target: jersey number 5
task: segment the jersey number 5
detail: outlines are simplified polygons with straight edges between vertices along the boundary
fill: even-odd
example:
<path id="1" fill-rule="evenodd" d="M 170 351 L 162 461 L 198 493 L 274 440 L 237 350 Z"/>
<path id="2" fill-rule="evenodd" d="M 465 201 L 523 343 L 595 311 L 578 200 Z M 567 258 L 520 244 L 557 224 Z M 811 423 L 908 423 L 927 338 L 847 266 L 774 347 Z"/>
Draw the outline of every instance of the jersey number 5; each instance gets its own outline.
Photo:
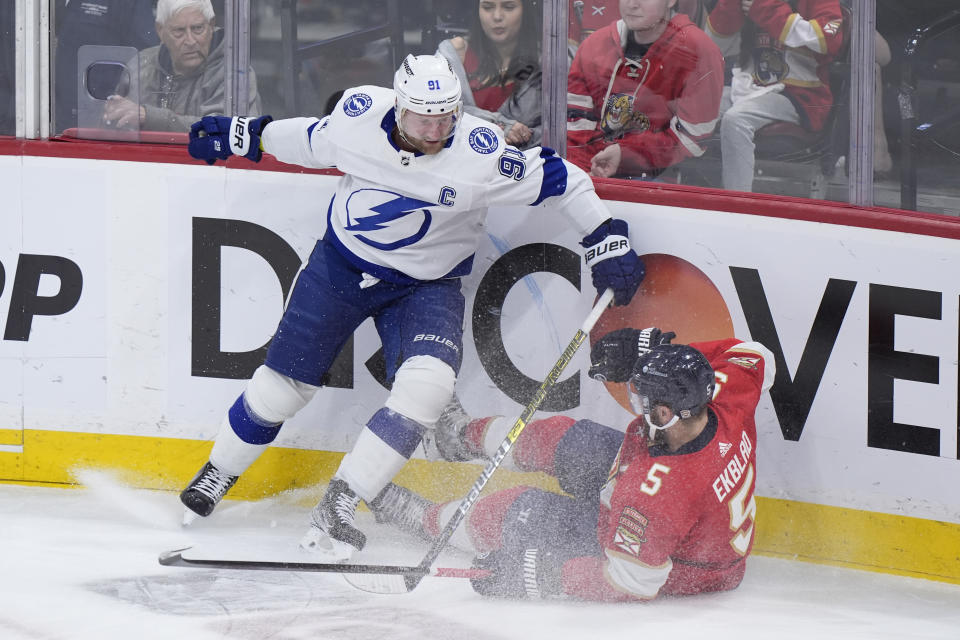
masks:
<path id="1" fill-rule="evenodd" d="M 753 464 L 751 463 L 747 468 L 741 488 L 731 497 L 728 504 L 730 515 L 730 530 L 736 532 L 730 543 L 734 550 L 741 556 L 746 554 L 753 536 L 753 528 L 756 515 L 756 504 L 754 494 L 755 481 Z M 749 519 L 749 526 L 746 525 Z"/>
<path id="2" fill-rule="evenodd" d="M 662 485 L 662 478 L 657 475 L 670 473 L 670 467 L 659 463 L 654 463 L 648 471 L 647 478 L 640 486 L 640 491 L 650 496 L 654 496 L 660 489 Z"/>

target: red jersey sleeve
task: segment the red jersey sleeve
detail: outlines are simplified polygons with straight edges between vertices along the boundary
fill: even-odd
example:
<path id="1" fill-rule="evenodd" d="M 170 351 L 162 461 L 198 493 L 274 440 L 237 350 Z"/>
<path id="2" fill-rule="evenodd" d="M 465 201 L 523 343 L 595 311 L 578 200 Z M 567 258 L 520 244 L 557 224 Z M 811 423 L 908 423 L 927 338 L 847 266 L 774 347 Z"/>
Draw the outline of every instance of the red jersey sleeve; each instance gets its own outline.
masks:
<path id="1" fill-rule="evenodd" d="M 587 69 L 589 65 L 583 52 L 587 49 L 583 48 L 576 53 L 568 74 L 567 113 L 567 130 L 568 160 L 589 173 L 591 168 L 591 158 L 604 147 L 605 143 L 597 127 L 597 120 L 600 107 L 594 103 L 593 91 L 588 81 L 589 73 Z"/>
<path id="2" fill-rule="evenodd" d="M 772 386 L 776 370 L 775 359 L 772 353 L 761 343 L 730 338 L 716 341 L 693 343 L 689 344 L 703 353 L 717 373 L 717 386 L 713 397 L 720 400 L 720 392 L 725 386 L 728 390 L 734 382 L 738 390 L 746 385 L 747 389 L 756 386 L 755 397 L 752 401 L 754 409 L 760 394 Z M 733 393 L 728 393 L 722 398 L 725 403 L 743 404 L 742 400 Z M 732 374 L 734 379 L 729 379 Z"/>
<path id="3" fill-rule="evenodd" d="M 780 0 L 755 0 L 747 16 L 762 29 L 782 43 L 790 44 L 788 37 L 792 30 L 798 27 L 798 22 L 806 21 L 813 32 L 817 34 L 816 44 L 811 46 L 817 53 L 833 56 L 838 52 L 842 44 L 842 31 L 837 27 L 842 20 L 842 15 L 838 0 L 814 0 L 803 5 L 800 11 L 794 11 L 787 3 Z"/>
<path id="4" fill-rule="evenodd" d="M 708 27 L 715 33 L 722 36 L 730 36 L 739 32 L 745 22 L 745 17 L 741 9 L 741 0 L 720 0 L 708 16 Z"/>

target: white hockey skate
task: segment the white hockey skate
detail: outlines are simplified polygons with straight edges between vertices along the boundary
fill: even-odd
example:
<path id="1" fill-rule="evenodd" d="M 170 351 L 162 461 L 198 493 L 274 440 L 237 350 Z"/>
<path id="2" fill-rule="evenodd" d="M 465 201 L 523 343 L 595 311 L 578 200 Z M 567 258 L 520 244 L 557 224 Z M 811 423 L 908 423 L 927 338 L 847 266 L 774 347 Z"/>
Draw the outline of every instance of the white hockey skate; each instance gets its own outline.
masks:
<path id="1" fill-rule="evenodd" d="M 323 498 L 312 511 L 310 527 L 300 542 L 300 548 L 306 551 L 320 556 L 332 562 L 342 562 L 350 559 L 353 553 L 362 549 L 366 542 L 366 536 L 354 526 L 356 508 L 361 498 L 353 492 L 345 481 L 335 477 L 330 483 Z"/>

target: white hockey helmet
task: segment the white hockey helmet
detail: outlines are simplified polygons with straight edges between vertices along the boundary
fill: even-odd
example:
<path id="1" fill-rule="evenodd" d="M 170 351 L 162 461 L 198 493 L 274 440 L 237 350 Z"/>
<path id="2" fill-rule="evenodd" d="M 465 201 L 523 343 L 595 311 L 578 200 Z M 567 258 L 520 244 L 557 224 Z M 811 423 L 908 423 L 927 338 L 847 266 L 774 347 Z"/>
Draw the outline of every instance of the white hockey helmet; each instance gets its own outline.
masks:
<path id="1" fill-rule="evenodd" d="M 449 114 L 453 116 L 453 123 L 447 137 L 452 136 L 460 119 L 462 107 L 462 91 L 460 83 L 450 64 L 442 55 L 425 55 L 415 56 L 411 54 L 406 57 L 394 76 L 394 90 L 396 94 L 396 121 L 404 132 L 401 125 L 405 111 L 430 116 Z"/>

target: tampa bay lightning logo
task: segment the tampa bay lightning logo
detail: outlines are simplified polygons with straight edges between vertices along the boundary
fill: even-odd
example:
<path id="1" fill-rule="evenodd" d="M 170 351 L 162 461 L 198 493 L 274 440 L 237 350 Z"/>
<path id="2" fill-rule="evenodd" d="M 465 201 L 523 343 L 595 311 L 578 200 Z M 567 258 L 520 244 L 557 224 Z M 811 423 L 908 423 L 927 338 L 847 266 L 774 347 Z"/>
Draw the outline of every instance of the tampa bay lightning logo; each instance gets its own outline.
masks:
<path id="1" fill-rule="evenodd" d="M 343 104 L 343 109 L 346 114 L 351 117 L 355 117 L 360 115 L 367 111 L 371 106 L 373 101 L 369 95 L 362 93 L 357 93 L 348 97 Z"/>
<path id="2" fill-rule="evenodd" d="M 486 127 L 477 127 L 470 132 L 468 140 L 470 145 L 473 150 L 481 154 L 489 154 L 495 152 L 499 145 L 499 141 L 494 131 Z"/>
<path id="3" fill-rule="evenodd" d="M 378 189 L 360 189 L 352 193 L 346 201 L 347 224 L 343 229 L 353 233 L 355 238 L 367 245 L 383 251 L 392 251 L 416 243 L 426 235 L 432 223 L 432 214 L 427 207 L 435 207 L 436 203 L 408 197 L 389 191 Z"/>

